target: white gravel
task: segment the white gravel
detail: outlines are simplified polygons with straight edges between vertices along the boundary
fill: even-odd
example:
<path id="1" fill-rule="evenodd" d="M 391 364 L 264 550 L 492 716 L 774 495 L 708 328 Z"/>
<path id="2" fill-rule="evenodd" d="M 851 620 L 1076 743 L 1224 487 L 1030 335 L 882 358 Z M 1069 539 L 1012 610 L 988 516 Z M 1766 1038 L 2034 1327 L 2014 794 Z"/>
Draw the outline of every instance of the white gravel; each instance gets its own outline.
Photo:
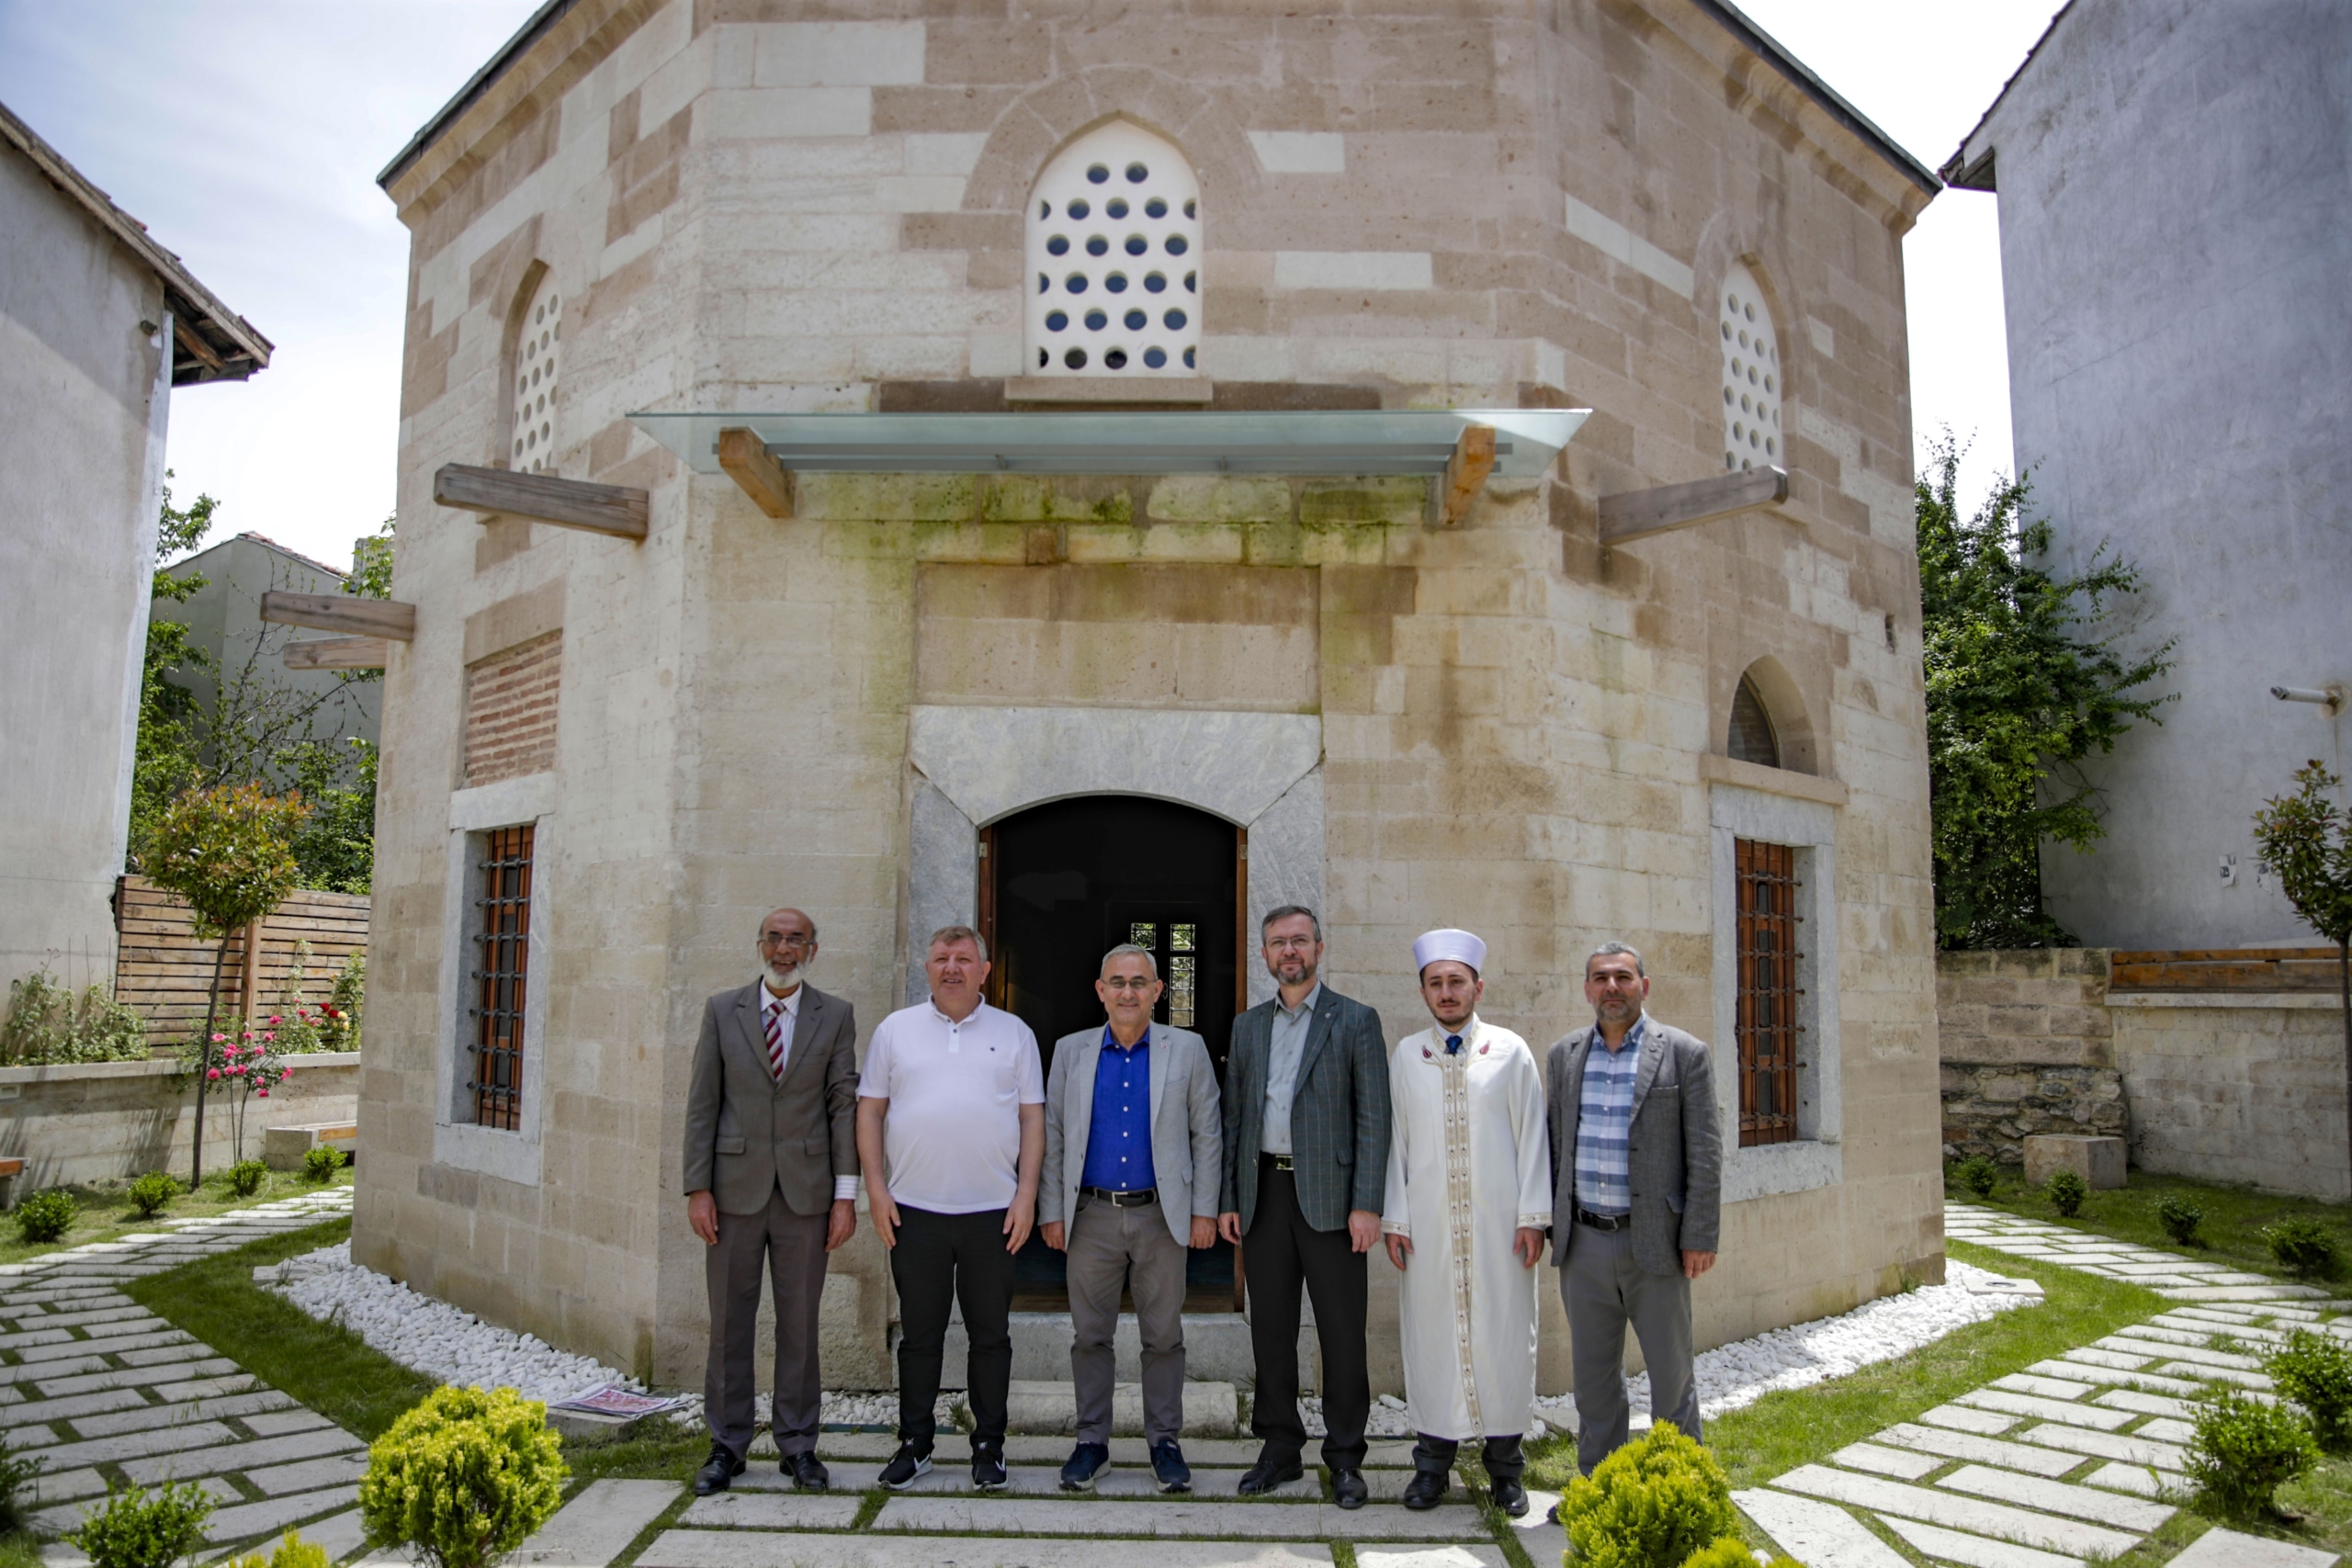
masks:
<path id="1" fill-rule="evenodd" d="M 339 1321 L 389 1358 L 446 1382 L 515 1387 L 530 1399 L 568 1399 L 606 1382 L 642 1389 L 630 1375 L 548 1346 L 534 1337 L 501 1328 L 351 1262 L 347 1242 L 255 1270 L 256 1280 L 321 1320 Z M 1843 1314 L 1783 1328 L 1699 1354 L 1696 1365 L 1702 1415 L 1711 1417 L 1742 1407 L 1769 1392 L 1809 1386 L 1909 1352 L 2033 1297 L 1976 1293 L 1970 1286 L 2000 1277 L 1955 1260 L 1946 1262 L 1946 1283 L 1881 1298 Z M 827 1425 L 894 1426 L 898 1416 L 895 1393 L 827 1393 L 822 1418 Z M 1410 1435 L 1403 1402 L 1383 1395 L 1371 1413 L 1372 1436 Z M 1537 1401 L 1538 1419 L 1554 1428 L 1575 1430 L 1574 1403 L 1564 1396 Z M 1648 1379 L 1645 1373 L 1626 1380 L 1637 1422 L 1649 1411 Z M 1322 1434 L 1320 1400 L 1307 1397 L 1301 1411 L 1311 1434 Z M 675 1414 L 682 1422 L 700 1423 L 698 1400 Z M 942 1418 L 956 1400 L 941 1396 Z"/>

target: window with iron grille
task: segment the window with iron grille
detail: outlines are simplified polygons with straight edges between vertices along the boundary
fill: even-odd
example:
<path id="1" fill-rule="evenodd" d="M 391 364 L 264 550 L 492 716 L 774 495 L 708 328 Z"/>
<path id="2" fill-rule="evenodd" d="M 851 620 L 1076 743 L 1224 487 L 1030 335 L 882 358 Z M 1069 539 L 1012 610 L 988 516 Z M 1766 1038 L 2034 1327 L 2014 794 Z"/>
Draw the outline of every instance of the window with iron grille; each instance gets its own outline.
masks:
<path id="1" fill-rule="evenodd" d="M 469 1087 L 477 1124 L 509 1131 L 519 1130 L 526 999 L 534 827 L 527 825 L 493 829 L 479 838 L 483 850 L 476 867 L 481 877 L 477 935 L 478 965 L 472 972 L 478 1004 L 472 1008 L 472 1073 Z"/>
<path id="2" fill-rule="evenodd" d="M 1797 1136 L 1798 1019 L 1798 931 L 1796 850 L 1791 846 L 1742 839 L 1735 840 L 1737 922 L 1736 1040 L 1739 1069 L 1739 1144 L 1744 1146 L 1791 1142 Z"/>

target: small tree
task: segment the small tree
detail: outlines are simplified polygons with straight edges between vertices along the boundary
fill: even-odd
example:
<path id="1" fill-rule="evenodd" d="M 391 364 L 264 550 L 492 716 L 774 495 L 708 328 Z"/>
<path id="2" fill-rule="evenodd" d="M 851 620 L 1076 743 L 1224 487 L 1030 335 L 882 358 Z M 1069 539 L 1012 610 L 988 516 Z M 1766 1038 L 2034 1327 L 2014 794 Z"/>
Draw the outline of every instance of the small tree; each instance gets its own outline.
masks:
<path id="1" fill-rule="evenodd" d="M 147 875 L 159 886 L 180 895 L 191 906 L 198 936 L 217 939 L 218 946 L 198 1062 L 198 1102 L 190 1190 L 200 1187 L 205 1105 L 221 975 L 231 942 L 239 931 L 267 915 L 294 886 L 299 870 L 290 845 L 308 809 L 298 795 L 274 795 L 251 784 L 191 791 L 177 798 L 154 823 L 148 854 Z"/>
<path id="2" fill-rule="evenodd" d="M 2340 996 L 2345 1007 L 2347 1134 L 2352 1136 L 2352 815 L 2325 795 L 2344 783 L 2314 759 L 2293 775 L 2299 787 L 2294 795 L 2270 798 L 2254 818 L 2258 857 L 2304 922 L 2338 947 Z"/>

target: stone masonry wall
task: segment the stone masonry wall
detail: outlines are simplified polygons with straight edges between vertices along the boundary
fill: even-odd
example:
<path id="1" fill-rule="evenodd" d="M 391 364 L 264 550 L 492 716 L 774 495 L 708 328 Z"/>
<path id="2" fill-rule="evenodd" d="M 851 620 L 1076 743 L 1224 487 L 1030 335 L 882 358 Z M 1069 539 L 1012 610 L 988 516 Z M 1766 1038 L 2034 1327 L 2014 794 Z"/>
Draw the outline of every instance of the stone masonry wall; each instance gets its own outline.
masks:
<path id="1" fill-rule="evenodd" d="M 1939 954 L 1937 987 L 1945 1156 L 1952 1159 L 1983 1154 L 2011 1165 L 2022 1163 L 2022 1138 L 2035 1134 L 2122 1134 L 2128 1130 L 2123 1084 L 2115 1064 L 2112 1025 L 2107 1009 L 2109 956 L 2104 950 L 2052 949 Z"/>
<path id="2" fill-rule="evenodd" d="M 125 1179 L 156 1169 L 185 1179 L 189 1168 L 196 1122 L 194 1085 L 174 1082 L 175 1062 L 152 1060 L 0 1068 L 0 1154 L 25 1159 L 16 1196 L 54 1185 Z M 243 1157 L 260 1157 L 266 1127 L 352 1122 L 357 1108 L 360 1053 L 315 1053 L 284 1057 L 292 1077 L 272 1086 L 269 1099 L 252 1099 L 245 1110 Z M 207 1169 L 222 1169 L 238 1158 L 229 1095 L 208 1094 L 204 1154 Z"/>

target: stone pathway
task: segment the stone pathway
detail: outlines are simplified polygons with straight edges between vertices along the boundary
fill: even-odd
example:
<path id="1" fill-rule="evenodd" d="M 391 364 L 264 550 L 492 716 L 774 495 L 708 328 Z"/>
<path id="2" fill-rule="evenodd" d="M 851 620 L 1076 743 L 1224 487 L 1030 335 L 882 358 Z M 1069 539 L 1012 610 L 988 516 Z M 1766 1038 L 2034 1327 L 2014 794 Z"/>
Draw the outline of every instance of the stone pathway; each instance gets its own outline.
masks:
<path id="1" fill-rule="evenodd" d="M 215 1217 L 157 1221 L 157 1230 L 0 1267 L 0 1429 L 13 1451 L 41 1456 L 47 1465 L 35 1484 L 37 1529 L 49 1535 L 72 1527 L 111 1483 L 196 1481 L 219 1500 L 208 1534 L 220 1548 L 270 1538 L 296 1523 L 339 1558 L 361 1543 L 355 1494 L 365 1462 L 365 1444 L 136 1303 L 115 1287 L 127 1280 L 349 1213 L 351 1189 L 334 1188 Z M 59 1566 L 82 1562 L 71 1547 L 57 1542 L 43 1556 Z"/>
<path id="2" fill-rule="evenodd" d="M 1946 1204 L 1946 1235 L 2007 1253 L 2142 1284 L 2179 1304 L 2152 1319 L 2011 1374 L 1781 1476 L 1735 1498 L 1751 1519 L 1805 1568 L 1905 1568 L 1906 1560 L 1864 1521 L 1874 1522 L 1922 1557 L 1967 1568 L 2074 1568 L 2133 1549 L 2177 1512 L 2165 1498 L 2186 1489 L 2185 1449 L 2192 1435 L 2190 1398 L 2215 1381 L 2267 1391 L 2257 1359 L 2236 1348 L 2274 1343 L 2295 1326 L 2313 1326 L 2352 1340 L 2352 1319 L 2330 1322 L 2325 1314 L 2352 1311 L 2352 1301 L 2328 1301 L 2325 1292 L 1962 1203 Z M 2328 1568 L 2334 1554 L 2213 1529 L 2173 1560 L 2177 1568 Z"/>

